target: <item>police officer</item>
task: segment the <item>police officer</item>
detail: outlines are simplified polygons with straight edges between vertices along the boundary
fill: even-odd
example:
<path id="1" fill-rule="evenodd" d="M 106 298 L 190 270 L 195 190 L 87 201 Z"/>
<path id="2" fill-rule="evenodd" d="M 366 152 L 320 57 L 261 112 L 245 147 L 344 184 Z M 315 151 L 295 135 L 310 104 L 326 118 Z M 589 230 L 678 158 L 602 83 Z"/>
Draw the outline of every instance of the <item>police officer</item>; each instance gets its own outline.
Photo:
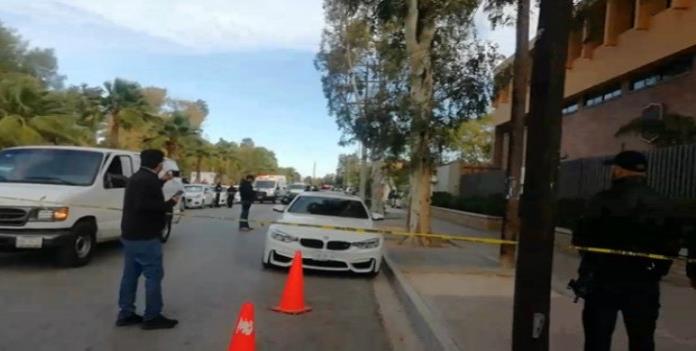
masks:
<path id="1" fill-rule="evenodd" d="M 629 350 L 634 351 L 655 351 L 654 334 L 659 312 L 659 283 L 662 277 L 668 273 L 672 261 L 613 254 L 595 253 L 581 250 L 581 263 L 579 269 L 580 292 L 585 301 L 582 319 L 585 332 L 585 351 L 609 351 L 618 313 L 622 313 L 629 340 Z M 610 189 L 599 193 L 590 200 L 588 208 L 574 232 L 573 245 L 584 247 L 592 247 L 675 256 L 679 247 L 679 229 L 670 217 L 671 209 L 670 203 L 646 184 L 647 160 L 643 154 L 633 151 L 623 151 L 606 164 L 611 164 L 612 184 Z"/>

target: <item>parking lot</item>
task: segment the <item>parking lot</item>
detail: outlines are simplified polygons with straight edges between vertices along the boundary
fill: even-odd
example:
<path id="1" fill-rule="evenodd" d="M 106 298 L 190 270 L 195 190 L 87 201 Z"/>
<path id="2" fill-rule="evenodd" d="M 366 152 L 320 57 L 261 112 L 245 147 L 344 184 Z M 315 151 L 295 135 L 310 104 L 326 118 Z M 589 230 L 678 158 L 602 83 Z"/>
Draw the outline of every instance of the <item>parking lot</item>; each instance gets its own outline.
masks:
<path id="1" fill-rule="evenodd" d="M 372 280 L 354 275 L 305 273 L 305 297 L 313 312 L 298 316 L 281 315 L 268 309 L 279 301 L 287 273 L 282 270 L 263 270 L 261 262 L 265 229 L 260 228 L 248 233 L 241 233 L 236 229 L 237 223 L 208 219 L 187 217 L 174 229 L 171 239 L 165 246 L 164 313 L 181 321 L 174 330 L 147 332 L 136 327 L 120 328 L 113 327 L 117 311 L 116 301 L 122 261 L 118 242 L 100 245 L 89 266 L 71 269 L 55 267 L 50 257 L 39 253 L 0 253 L 0 305 L 2 309 L 0 320 L 0 350 L 225 350 L 240 306 L 247 299 L 255 304 L 258 348 L 264 350 L 385 350 L 389 347 L 375 297 Z M 187 210 L 188 215 L 239 216 L 239 206 L 232 209 Z M 276 217 L 270 205 L 255 205 L 252 209 L 252 219 L 269 220 Z M 141 283 L 138 300 L 139 312 L 143 307 L 143 288 Z M 359 336 L 351 331 L 360 330 Z"/>

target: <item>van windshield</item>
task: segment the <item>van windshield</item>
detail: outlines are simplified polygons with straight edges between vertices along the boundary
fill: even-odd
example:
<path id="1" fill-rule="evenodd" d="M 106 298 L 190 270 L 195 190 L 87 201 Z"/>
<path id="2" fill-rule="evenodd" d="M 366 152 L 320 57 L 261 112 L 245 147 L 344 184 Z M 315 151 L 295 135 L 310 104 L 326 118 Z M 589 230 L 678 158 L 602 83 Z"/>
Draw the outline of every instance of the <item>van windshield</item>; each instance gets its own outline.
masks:
<path id="1" fill-rule="evenodd" d="M 255 187 L 257 188 L 264 189 L 275 188 L 276 186 L 276 182 L 274 181 L 256 181 L 255 183 Z"/>
<path id="2" fill-rule="evenodd" d="M 0 182 L 70 185 L 77 186 L 88 186 L 94 182 L 102 162 L 103 154 L 99 152 L 76 150 L 50 149 L 10 149 L 0 151 Z"/>

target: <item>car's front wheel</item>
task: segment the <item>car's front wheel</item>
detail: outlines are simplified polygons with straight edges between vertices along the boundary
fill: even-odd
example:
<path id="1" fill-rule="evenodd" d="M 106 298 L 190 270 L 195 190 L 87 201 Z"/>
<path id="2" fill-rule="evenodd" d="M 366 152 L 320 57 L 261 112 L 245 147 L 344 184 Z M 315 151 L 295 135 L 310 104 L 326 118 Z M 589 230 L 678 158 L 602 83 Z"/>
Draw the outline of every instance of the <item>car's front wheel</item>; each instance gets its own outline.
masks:
<path id="1" fill-rule="evenodd" d="M 71 236 L 67 243 L 58 249 L 57 256 L 57 260 L 60 265 L 68 267 L 78 267 L 86 265 L 91 259 L 96 243 L 95 239 L 96 233 L 96 228 L 92 223 L 86 222 L 80 222 L 73 227 Z"/>
<path id="2" fill-rule="evenodd" d="M 272 269 L 275 267 L 270 261 L 270 255 L 273 253 L 266 255 L 262 260 L 262 265 L 264 269 L 269 270 L 267 269 Z"/>

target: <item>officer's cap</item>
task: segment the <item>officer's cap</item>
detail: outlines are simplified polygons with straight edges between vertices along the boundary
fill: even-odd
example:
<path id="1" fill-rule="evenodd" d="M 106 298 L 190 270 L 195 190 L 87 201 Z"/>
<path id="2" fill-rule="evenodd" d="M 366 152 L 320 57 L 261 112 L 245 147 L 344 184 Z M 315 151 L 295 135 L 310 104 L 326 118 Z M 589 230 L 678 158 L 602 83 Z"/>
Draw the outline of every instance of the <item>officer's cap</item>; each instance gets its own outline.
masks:
<path id="1" fill-rule="evenodd" d="M 647 172 L 647 159 L 644 154 L 636 151 L 623 151 L 615 156 L 614 158 L 606 161 L 604 165 L 614 165 L 622 168 L 628 170 L 638 172 Z"/>

